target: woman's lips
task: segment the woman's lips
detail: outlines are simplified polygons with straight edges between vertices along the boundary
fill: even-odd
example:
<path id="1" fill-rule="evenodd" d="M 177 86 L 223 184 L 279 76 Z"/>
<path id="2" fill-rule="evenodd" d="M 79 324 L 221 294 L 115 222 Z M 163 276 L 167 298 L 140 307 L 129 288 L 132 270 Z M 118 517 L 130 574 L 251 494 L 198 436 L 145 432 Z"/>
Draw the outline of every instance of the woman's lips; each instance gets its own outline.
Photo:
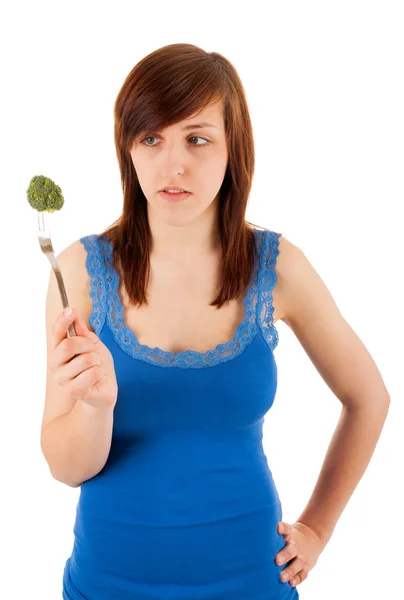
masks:
<path id="1" fill-rule="evenodd" d="M 161 191 L 158 193 L 165 199 L 169 201 L 173 201 L 174 202 L 183 200 L 188 197 L 191 193 L 189 192 L 173 193 Z"/>

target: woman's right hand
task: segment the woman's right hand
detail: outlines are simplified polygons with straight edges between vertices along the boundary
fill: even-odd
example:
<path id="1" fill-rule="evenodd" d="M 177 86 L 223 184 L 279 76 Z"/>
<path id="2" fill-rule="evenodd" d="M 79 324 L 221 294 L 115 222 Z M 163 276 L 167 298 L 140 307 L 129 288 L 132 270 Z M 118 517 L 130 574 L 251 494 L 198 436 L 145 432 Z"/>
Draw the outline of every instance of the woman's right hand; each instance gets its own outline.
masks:
<path id="1" fill-rule="evenodd" d="M 89 330 L 85 323 L 78 315 L 74 307 L 70 307 L 73 313 L 70 317 L 66 317 L 63 310 L 58 316 L 52 328 L 52 348 L 48 360 L 50 369 L 55 379 L 62 389 L 70 398 L 79 399 L 86 404 L 96 407 L 114 407 L 117 400 L 118 388 L 112 355 L 108 348 L 104 345 L 96 334 Z M 74 321 L 77 336 L 68 337 L 68 327 Z"/>

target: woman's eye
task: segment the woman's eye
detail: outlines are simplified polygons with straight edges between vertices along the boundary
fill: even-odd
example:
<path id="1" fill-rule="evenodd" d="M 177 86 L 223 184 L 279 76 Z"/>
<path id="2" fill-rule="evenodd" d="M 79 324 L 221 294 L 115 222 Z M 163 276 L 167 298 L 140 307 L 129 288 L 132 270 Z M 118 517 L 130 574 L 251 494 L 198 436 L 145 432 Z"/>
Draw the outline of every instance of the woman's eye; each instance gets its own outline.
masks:
<path id="1" fill-rule="evenodd" d="M 207 143 L 205 144 L 191 144 L 194 145 L 203 145 L 203 146 L 209 143 L 205 138 L 198 136 L 192 136 L 188 139 L 200 139 L 205 141 Z"/>
<path id="2" fill-rule="evenodd" d="M 193 139 L 198 139 L 203 140 L 207 143 L 199 144 L 191 143 L 191 145 L 198 146 L 204 146 L 208 144 L 209 142 L 205 138 L 198 136 L 192 136 L 188 139 L 192 140 Z M 154 136 L 149 136 L 145 138 L 144 138 L 142 142 L 143 144 L 150 147 L 153 147 L 157 144 L 147 144 L 149 143 L 144 144 L 147 140 L 152 140 L 157 138 Z"/>
<path id="3" fill-rule="evenodd" d="M 143 139 L 145 140 L 142 141 L 143 145 L 145 141 L 146 143 L 146 141 L 154 138 L 151 136 L 149 136 Z M 147 146 L 151 144 L 145 144 Z"/>

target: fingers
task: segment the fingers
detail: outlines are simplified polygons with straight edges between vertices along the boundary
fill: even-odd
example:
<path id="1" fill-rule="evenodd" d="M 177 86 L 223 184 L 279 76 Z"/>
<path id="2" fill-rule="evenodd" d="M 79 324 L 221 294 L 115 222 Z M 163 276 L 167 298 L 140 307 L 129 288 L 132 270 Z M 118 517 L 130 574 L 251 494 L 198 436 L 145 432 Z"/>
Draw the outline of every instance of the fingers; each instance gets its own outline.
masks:
<path id="1" fill-rule="evenodd" d="M 297 586 L 298 585 L 304 581 L 307 577 L 308 572 L 303 569 L 302 570 L 289 580 L 289 584 L 293 587 Z"/>
<path id="2" fill-rule="evenodd" d="M 279 521 L 278 524 L 277 529 L 280 534 L 284 535 L 285 540 L 286 542 L 290 541 L 292 532 L 292 530 L 291 526 L 287 523 L 283 521 Z"/>
<path id="3" fill-rule="evenodd" d="M 285 547 L 281 549 L 275 558 L 275 561 L 278 566 L 288 563 L 286 568 L 284 568 L 281 572 L 280 578 L 282 582 L 288 582 L 293 587 L 297 585 L 306 579 L 309 571 L 304 556 L 298 552 L 298 545 L 292 538 L 292 526 L 283 521 L 279 521 L 277 527 L 278 533 L 282 534 L 286 542 Z"/>
<path id="4" fill-rule="evenodd" d="M 293 586 L 297 585 L 307 578 L 308 570 L 305 562 L 302 556 L 298 555 L 288 567 L 282 571 L 281 576 L 281 581 L 285 582 L 289 581 L 290 585 Z"/>
<path id="5" fill-rule="evenodd" d="M 56 379 L 61 386 L 69 382 L 92 367 L 100 367 L 102 362 L 100 355 L 96 352 L 86 352 L 88 353 L 80 354 L 77 356 L 69 363 L 65 365 L 63 369 L 57 370 Z M 95 373 L 98 372 L 96 368 Z"/>
<path id="6" fill-rule="evenodd" d="M 278 565 L 282 565 L 289 561 L 296 556 L 297 556 L 298 552 L 297 544 L 292 540 L 277 554 L 275 558 Z"/>
<path id="7" fill-rule="evenodd" d="M 55 369 L 60 366 L 68 364 L 70 360 L 78 355 L 85 353 L 93 352 L 95 348 L 95 342 L 94 337 L 86 335 L 88 331 L 85 325 L 77 314 L 77 311 L 72 306 L 72 315 L 68 318 L 63 310 L 59 315 L 52 328 L 52 339 L 53 351 L 52 363 L 51 367 Z M 76 319 L 77 327 L 77 336 L 67 336 L 69 325 Z"/>
<path id="8" fill-rule="evenodd" d="M 72 316 L 66 316 L 65 312 L 67 309 L 61 311 L 53 325 L 52 330 L 51 341 L 53 349 L 56 349 L 62 340 L 67 337 L 68 327 L 74 320 L 77 315 L 76 311 L 74 307 L 69 307 L 72 311 Z"/>
<path id="9" fill-rule="evenodd" d="M 290 533 L 291 529 L 290 525 L 287 523 L 283 521 L 279 521 L 278 523 L 277 530 L 278 528 L 278 533 L 284 534 L 286 533 Z"/>
<path id="10" fill-rule="evenodd" d="M 82 336 L 74 336 L 63 339 L 54 352 L 54 358 L 55 362 L 54 366 L 65 365 L 74 357 L 81 354 L 94 352 L 95 348 L 95 344 L 93 340 Z"/>

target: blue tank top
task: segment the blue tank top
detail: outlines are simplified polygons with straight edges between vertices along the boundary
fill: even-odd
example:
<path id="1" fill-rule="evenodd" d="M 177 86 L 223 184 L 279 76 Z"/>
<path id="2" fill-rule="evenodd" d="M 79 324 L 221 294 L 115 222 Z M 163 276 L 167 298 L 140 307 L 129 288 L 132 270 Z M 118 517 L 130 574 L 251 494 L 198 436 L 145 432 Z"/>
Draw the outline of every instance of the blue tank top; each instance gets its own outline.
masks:
<path id="1" fill-rule="evenodd" d="M 69 600 L 297 600 L 298 590 L 280 580 L 280 573 L 288 565 L 276 566 L 275 555 L 285 544 L 283 536 L 277 533 L 277 522 L 282 519 L 282 507 L 262 445 L 264 418 L 274 402 L 277 385 L 277 368 L 273 352 L 279 340 L 273 321 L 272 292 L 277 280 L 275 269 L 280 234 L 264 229 L 254 229 L 258 254 L 252 278 L 244 299 L 244 317 L 231 340 L 205 353 L 190 351 L 173 353 L 139 344 L 134 332 L 125 325 L 119 292 L 120 280 L 112 261 L 112 247 L 107 237 L 94 234 L 80 238 L 87 252 L 86 264 L 91 284 L 92 312 L 89 320 L 96 334 L 112 353 L 118 385 L 118 396 L 114 411 L 111 449 L 105 466 L 98 474 L 81 485 L 74 527 L 74 546 L 64 568 L 63 599 Z"/>

